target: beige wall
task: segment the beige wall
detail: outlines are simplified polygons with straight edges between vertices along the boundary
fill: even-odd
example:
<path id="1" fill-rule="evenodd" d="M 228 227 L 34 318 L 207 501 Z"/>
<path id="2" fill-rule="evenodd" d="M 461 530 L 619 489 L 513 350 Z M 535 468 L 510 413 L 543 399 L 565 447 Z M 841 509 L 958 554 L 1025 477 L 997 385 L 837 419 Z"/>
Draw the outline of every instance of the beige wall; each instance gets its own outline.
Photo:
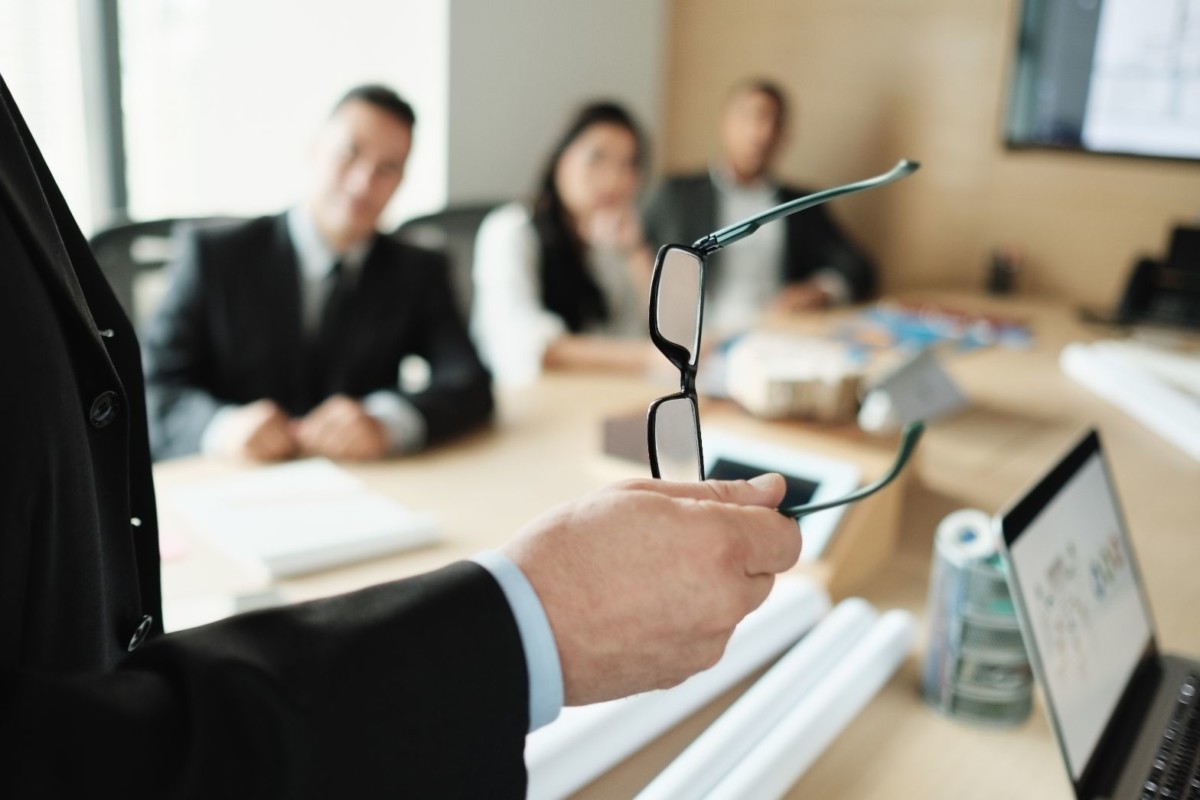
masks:
<path id="1" fill-rule="evenodd" d="M 447 199 L 452 203 L 502 200 L 530 195 L 547 156 L 570 116 L 584 103 L 600 97 L 623 102 L 650 130 L 660 126 L 660 91 L 663 81 L 667 0 L 606 0 L 596 3 L 555 0 L 454 0 L 449 5 L 449 143 Z"/>
<path id="2" fill-rule="evenodd" d="M 671 171 L 702 166 L 714 149 L 714 118 L 728 86 L 745 75 L 762 74 L 778 80 L 797 102 L 796 124 L 779 168 L 782 176 L 815 187 L 859 178 L 889 168 L 901 155 L 923 161 L 923 169 L 903 183 L 834 203 L 834 214 L 883 265 L 883 289 L 981 286 L 988 254 L 997 246 L 1018 246 L 1026 253 L 1018 291 L 1093 303 L 1115 302 L 1132 261 L 1138 253 L 1162 253 L 1171 224 L 1200 216 L 1200 164 L 1003 149 L 1000 132 L 1018 0 L 673 0 L 667 27 L 670 34 L 659 159 Z"/>

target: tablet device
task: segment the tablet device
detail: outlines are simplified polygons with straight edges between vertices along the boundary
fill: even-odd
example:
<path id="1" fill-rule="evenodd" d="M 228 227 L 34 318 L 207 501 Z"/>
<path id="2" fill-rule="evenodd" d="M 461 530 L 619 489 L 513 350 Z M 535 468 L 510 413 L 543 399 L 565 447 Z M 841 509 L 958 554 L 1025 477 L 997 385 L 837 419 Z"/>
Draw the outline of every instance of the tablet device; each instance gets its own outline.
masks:
<path id="1" fill-rule="evenodd" d="M 788 488 L 781 506 L 786 507 L 835 499 L 852 491 L 859 486 L 860 472 L 858 466 L 850 462 L 818 455 L 792 447 L 771 444 L 758 440 L 726 434 L 719 431 L 705 431 L 703 443 L 706 478 L 726 480 L 748 479 L 767 472 L 777 472 L 784 476 Z M 840 523 L 845 507 L 841 506 L 802 517 L 798 522 L 803 532 L 802 561 L 815 561 L 821 557 Z"/>

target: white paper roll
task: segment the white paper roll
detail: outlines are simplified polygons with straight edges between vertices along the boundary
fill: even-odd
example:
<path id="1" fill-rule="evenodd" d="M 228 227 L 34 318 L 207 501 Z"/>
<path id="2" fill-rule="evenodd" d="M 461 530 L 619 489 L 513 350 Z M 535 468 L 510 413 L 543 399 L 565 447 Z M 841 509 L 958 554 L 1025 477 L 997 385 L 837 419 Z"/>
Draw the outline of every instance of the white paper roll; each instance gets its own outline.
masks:
<path id="1" fill-rule="evenodd" d="M 1060 355 L 1060 367 L 1069 376 L 1116 405 L 1139 422 L 1194 458 L 1200 461 L 1200 408 L 1189 393 L 1118 356 L 1102 343 L 1092 344 L 1074 343 L 1066 346 Z"/>
<path id="2" fill-rule="evenodd" d="M 696 710 L 760 666 L 781 653 L 815 625 L 830 608 L 827 593 L 809 579 L 797 576 L 780 576 L 769 598 L 737 627 L 719 663 L 670 690 L 650 692 L 623 699 L 581 707 L 565 708 L 558 720 L 527 736 L 525 754 L 528 776 L 527 798 L 558 798 L 575 791 Z"/>
<path id="3" fill-rule="evenodd" d="M 914 626 L 912 615 L 904 610 L 892 610 L 883 614 L 833 670 L 808 692 L 803 700 L 792 708 L 773 730 L 707 795 L 707 800 L 733 800 L 777 798 L 785 793 L 887 681 L 907 655 L 913 642 Z"/>
<path id="4" fill-rule="evenodd" d="M 850 598 L 842 602 L 768 671 L 649 785 L 638 796 L 639 800 L 688 800 L 702 796 L 721 780 L 812 688 L 834 669 L 854 644 L 864 636 L 879 616 L 870 604 L 859 598 Z"/>
<path id="5" fill-rule="evenodd" d="M 981 510 L 967 508 L 951 512 L 938 524 L 935 536 L 935 550 L 937 556 L 958 567 L 983 560 L 997 552 L 998 548 L 991 515 Z"/>

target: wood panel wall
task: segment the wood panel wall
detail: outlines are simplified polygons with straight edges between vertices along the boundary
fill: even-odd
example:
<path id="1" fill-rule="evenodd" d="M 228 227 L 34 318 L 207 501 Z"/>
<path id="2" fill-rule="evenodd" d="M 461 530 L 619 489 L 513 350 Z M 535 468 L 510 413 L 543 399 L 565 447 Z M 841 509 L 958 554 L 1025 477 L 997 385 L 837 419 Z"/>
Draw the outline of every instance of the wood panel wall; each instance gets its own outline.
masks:
<path id="1" fill-rule="evenodd" d="M 901 184 L 835 202 L 834 214 L 881 263 L 884 291 L 934 287 L 982 287 L 990 252 L 999 247 L 1019 247 L 1025 257 L 1018 292 L 1094 304 L 1115 303 L 1132 261 L 1141 253 L 1162 254 L 1171 225 L 1200 217 L 1200 163 L 1052 152 L 1005 150 L 1000 132 L 1020 0 L 673 0 L 669 14 L 663 126 L 657 160 L 671 171 L 703 167 L 715 151 L 715 118 L 730 85 L 746 75 L 767 75 L 786 87 L 795 104 L 794 125 L 780 163 L 781 176 L 808 186 L 821 187 L 883 171 L 903 155 L 923 161 L 923 170 Z"/>

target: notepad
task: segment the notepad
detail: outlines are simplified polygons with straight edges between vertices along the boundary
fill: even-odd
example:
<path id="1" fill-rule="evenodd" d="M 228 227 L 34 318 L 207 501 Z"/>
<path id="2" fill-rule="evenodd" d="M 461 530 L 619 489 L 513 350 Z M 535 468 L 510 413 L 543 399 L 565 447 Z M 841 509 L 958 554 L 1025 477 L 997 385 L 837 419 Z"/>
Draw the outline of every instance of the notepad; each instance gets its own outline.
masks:
<path id="1" fill-rule="evenodd" d="M 414 511 L 371 490 L 347 471 L 324 459 L 308 459 L 222 479 L 208 485 L 170 490 L 165 498 L 186 528 L 252 569 L 264 570 L 273 578 L 302 574 L 432 543 L 441 538 L 436 515 Z"/>

